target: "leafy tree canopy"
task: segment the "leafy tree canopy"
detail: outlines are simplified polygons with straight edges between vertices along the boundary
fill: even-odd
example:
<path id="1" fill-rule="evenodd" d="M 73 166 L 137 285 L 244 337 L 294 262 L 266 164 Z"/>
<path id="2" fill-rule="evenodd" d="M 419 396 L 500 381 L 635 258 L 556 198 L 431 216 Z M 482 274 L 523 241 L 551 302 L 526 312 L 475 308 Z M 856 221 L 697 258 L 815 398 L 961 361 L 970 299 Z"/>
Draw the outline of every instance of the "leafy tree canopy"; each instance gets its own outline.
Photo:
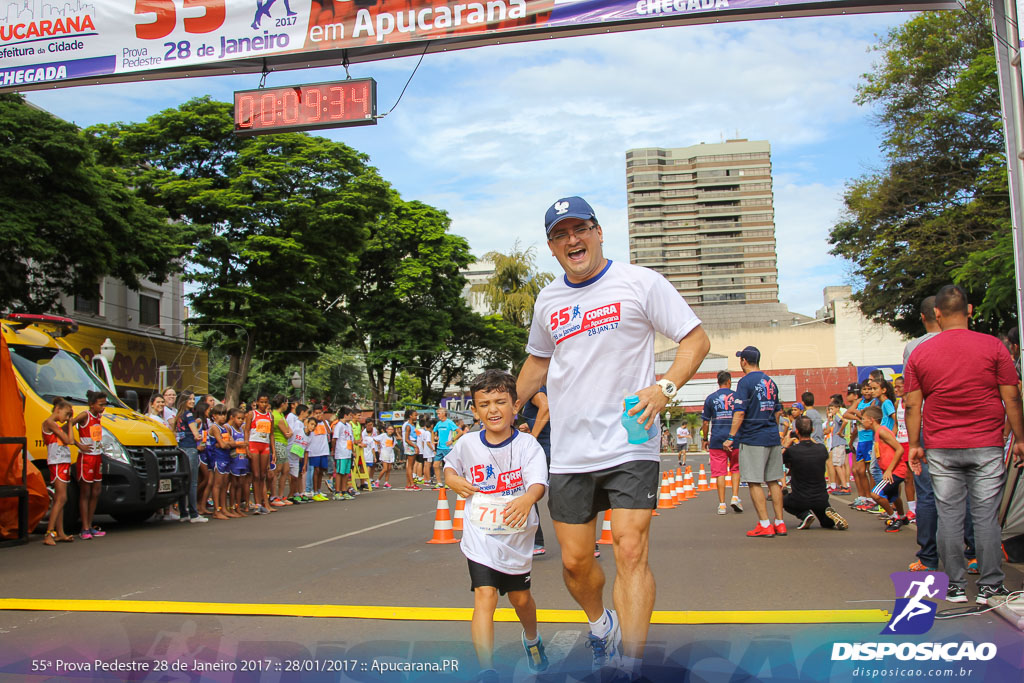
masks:
<path id="1" fill-rule="evenodd" d="M 879 60 L 858 86 L 857 103 L 874 107 L 881 132 L 885 166 L 848 184 L 844 198 L 846 213 L 830 232 L 831 253 L 852 261 L 859 286 L 853 295 L 866 315 L 908 334 L 922 333 L 918 313 L 920 301 L 956 279 L 979 305 L 976 326 L 984 330 L 1000 329 L 1016 314 L 1005 292 L 1012 284 L 1012 251 L 1008 251 L 1010 224 L 1009 198 L 993 42 L 988 23 L 976 17 L 988 17 L 988 7 L 982 0 L 968 1 L 969 12 L 926 12 L 892 30 L 878 43 Z"/>
<path id="2" fill-rule="evenodd" d="M 230 365 L 225 386 L 229 404 L 236 402 L 257 347 L 272 369 L 305 358 L 300 352 L 329 341 L 343 328 L 339 307 L 330 305 L 350 295 L 359 280 L 355 267 L 371 230 L 390 209 L 394 194 L 363 155 L 341 143 L 301 133 L 240 137 L 233 134 L 231 105 L 203 97 L 154 115 L 141 123 L 97 126 L 89 130 L 102 156 L 130 168 L 131 180 L 150 201 L 163 207 L 182 224 L 194 243 L 186 276 L 199 287 L 192 297 L 193 322 L 211 334 L 207 339 L 229 353 Z"/>
<path id="3" fill-rule="evenodd" d="M 99 278 L 110 275 L 137 289 L 144 277 L 159 283 L 180 268 L 178 258 L 187 250 L 178 226 L 168 223 L 165 211 L 150 205 L 136 192 L 123 169 L 100 160 L 79 128 L 25 102 L 20 95 L 0 94 L 0 241 L 6 246 L 0 258 L 0 309 L 28 312 L 60 312 L 59 297 L 79 292 L 94 299 Z"/>

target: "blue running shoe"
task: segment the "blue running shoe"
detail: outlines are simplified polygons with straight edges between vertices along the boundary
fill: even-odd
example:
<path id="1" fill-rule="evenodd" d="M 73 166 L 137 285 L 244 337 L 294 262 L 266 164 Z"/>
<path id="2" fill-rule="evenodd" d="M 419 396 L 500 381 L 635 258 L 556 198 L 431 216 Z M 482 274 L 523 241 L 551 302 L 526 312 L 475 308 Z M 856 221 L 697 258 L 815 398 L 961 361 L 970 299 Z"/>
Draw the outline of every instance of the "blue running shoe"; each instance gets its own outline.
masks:
<path id="1" fill-rule="evenodd" d="M 612 610 L 605 610 L 611 622 L 611 629 L 605 637 L 597 637 L 592 633 L 588 634 L 585 646 L 593 650 L 593 659 L 592 670 L 596 671 L 608 666 L 620 657 L 621 635 L 619 624 L 616 613 Z"/>
<path id="2" fill-rule="evenodd" d="M 528 664 L 531 671 L 536 672 L 540 672 L 545 670 L 549 667 L 549 662 L 545 652 L 544 645 L 539 633 L 537 639 L 537 643 L 532 645 L 527 644 L 525 632 L 522 633 L 522 642 L 528 657 Z"/>

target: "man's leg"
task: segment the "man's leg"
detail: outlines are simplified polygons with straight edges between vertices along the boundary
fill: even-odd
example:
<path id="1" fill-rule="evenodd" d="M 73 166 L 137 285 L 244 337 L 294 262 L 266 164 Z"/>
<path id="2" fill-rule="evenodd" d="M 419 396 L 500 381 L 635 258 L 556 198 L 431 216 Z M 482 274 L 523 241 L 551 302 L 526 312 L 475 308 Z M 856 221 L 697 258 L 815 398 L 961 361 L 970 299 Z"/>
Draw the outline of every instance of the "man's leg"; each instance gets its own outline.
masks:
<path id="1" fill-rule="evenodd" d="M 766 495 L 761 482 L 748 482 L 748 490 L 753 505 L 759 520 L 766 521 L 770 521 L 767 510 L 766 499 Z M 779 488 L 776 482 L 776 488 Z"/>
<path id="2" fill-rule="evenodd" d="M 938 551 L 945 572 L 949 577 L 950 584 L 963 588 L 966 583 L 966 565 L 963 552 L 964 518 L 967 495 L 967 480 L 958 452 L 962 449 L 926 449 L 938 517 L 937 536 Z"/>
<path id="3" fill-rule="evenodd" d="M 778 519 L 783 520 L 783 499 L 782 488 L 777 480 L 771 480 L 767 482 L 768 489 L 772 499 L 775 517 L 771 521 L 774 525 Z M 764 511 L 767 513 L 767 509 Z"/>
<path id="4" fill-rule="evenodd" d="M 567 588 L 574 599 L 585 612 L 589 621 L 593 623 L 599 620 L 604 613 L 603 592 L 605 578 L 599 563 L 595 561 L 593 553 L 596 524 L 596 518 L 582 524 L 568 524 L 555 521 L 553 525 L 562 551 L 563 577 Z"/>
<path id="5" fill-rule="evenodd" d="M 917 530 L 917 543 L 920 549 L 916 554 L 921 564 L 933 570 L 938 568 L 937 527 L 938 520 L 933 490 L 927 461 L 922 466 L 922 471 L 920 475 L 914 473 L 915 487 L 917 498 L 916 522 Z"/>
<path id="6" fill-rule="evenodd" d="M 616 562 L 616 576 L 613 586 L 613 600 L 620 623 L 623 641 L 623 652 L 627 657 L 642 658 L 654 604 L 656 587 L 648 562 L 649 528 L 652 517 L 649 509 L 612 509 L 613 550 Z"/>
<path id="7" fill-rule="evenodd" d="M 974 464 L 966 471 L 971 512 L 973 519 L 975 541 L 980 573 L 978 585 L 994 587 L 1001 585 L 1005 577 L 1000 565 L 1002 560 L 1001 539 L 1001 528 L 998 521 L 998 512 L 1002 497 L 1003 464 L 1001 448 L 964 449 L 970 453 L 969 458 Z"/>

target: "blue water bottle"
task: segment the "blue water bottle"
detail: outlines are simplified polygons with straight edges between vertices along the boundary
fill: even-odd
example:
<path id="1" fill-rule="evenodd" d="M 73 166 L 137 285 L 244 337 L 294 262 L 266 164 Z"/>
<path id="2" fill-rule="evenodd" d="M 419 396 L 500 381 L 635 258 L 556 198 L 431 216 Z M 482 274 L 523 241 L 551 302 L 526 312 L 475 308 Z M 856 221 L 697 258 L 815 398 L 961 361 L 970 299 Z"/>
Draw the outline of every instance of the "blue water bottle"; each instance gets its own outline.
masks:
<path id="1" fill-rule="evenodd" d="M 630 416 L 628 412 L 638 405 L 639 400 L 637 395 L 631 395 L 624 398 L 625 408 L 621 418 L 621 423 L 626 430 L 628 435 L 628 442 L 632 444 L 641 444 L 646 443 L 649 439 L 648 430 L 644 428 L 643 424 L 637 421 L 640 413 Z"/>

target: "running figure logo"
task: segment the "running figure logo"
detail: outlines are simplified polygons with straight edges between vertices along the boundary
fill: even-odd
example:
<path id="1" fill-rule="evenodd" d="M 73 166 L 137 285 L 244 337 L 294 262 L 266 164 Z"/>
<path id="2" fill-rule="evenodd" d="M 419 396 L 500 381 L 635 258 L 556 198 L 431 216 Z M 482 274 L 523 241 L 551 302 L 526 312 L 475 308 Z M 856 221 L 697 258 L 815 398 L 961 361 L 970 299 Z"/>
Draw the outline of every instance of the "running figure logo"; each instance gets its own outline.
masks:
<path id="1" fill-rule="evenodd" d="M 271 18 L 270 9 L 277 0 L 256 0 L 256 4 L 257 8 L 252 25 L 252 29 L 259 29 L 263 17 Z M 284 0 L 285 7 L 287 16 L 295 16 L 297 13 L 291 10 L 289 0 Z"/>
<path id="2" fill-rule="evenodd" d="M 949 583 L 948 576 L 942 572 L 897 572 L 890 575 L 894 585 L 897 596 L 890 621 L 881 634 L 917 635 L 926 633 L 933 625 L 937 608 L 937 603 L 927 598 L 944 598 Z"/>

